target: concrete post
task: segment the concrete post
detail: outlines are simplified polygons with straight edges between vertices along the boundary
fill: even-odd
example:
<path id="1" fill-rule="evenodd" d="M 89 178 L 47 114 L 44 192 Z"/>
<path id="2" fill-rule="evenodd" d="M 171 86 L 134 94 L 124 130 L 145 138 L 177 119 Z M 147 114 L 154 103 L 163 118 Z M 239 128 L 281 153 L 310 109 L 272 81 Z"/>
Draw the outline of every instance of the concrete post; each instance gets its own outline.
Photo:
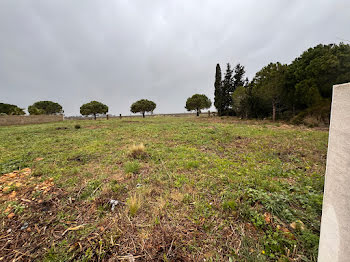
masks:
<path id="1" fill-rule="evenodd" d="M 341 262 L 350 261 L 350 83 L 339 85 L 333 86 L 333 93 L 330 125 L 325 184 L 322 213 L 320 239 L 318 259 L 319 262 Z"/>

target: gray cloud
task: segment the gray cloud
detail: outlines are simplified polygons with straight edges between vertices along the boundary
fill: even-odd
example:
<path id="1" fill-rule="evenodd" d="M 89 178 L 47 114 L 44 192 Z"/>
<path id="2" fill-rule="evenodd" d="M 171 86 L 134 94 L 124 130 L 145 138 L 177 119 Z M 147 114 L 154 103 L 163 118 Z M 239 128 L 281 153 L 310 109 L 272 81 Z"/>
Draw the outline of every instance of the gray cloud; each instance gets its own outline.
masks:
<path id="1" fill-rule="evenodd" d="M 350 3 L 346 0 L 301 0 L 289 1 L 285 0 L 247 1 L 200 0 L 194 1 L 181 0 L 173 1 L 156 0 L 152 1 L 134 0 L 107 1 L 29 0 L 1 0 L 0 5 L 0 101 L 25 107 L 39 100 L 51 100 L 59 102 L 64 108 L 67 115 L 77 115 L 81 104 L 95 99 L 107 104 L 112 114 L 129 114 L 130 104 L 137 99 L 146 98 L 154 100 L 158 106 L 156 112 L 183 112 L 186 98 L 195 93 L 204 93 L 213 99 L 213 84 L 216 63 L 220 62 L 223 72 L 228 61 L 234 65 L 239 62 L 244 65 L 250 78 L 264 65 L 277 61 L 289 63 L 304 50 L 319 43 L 328 43 L 339 42 L 341 38 L 350 40 L 350 28 L 348 24 L 350 16 Z"/>

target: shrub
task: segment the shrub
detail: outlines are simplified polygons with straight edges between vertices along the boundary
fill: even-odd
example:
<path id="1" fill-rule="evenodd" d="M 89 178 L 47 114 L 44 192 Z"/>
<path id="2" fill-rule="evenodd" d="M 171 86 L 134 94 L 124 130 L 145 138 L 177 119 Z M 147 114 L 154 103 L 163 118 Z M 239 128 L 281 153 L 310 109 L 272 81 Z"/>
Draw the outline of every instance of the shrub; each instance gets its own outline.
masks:
<path id="1" fill-rule="evenodd" d="M 329 125 L 330 115 L 330 100 L 325 100 L 321 102 L 321 103 L 311 107 L 301 112 L 297 115 L 291 119 L 291 123 L 294 124 L 298 125 L 303 124 L 307 126 L 312 127 L 321 125 L 323 126 L 327 126 Z"/>

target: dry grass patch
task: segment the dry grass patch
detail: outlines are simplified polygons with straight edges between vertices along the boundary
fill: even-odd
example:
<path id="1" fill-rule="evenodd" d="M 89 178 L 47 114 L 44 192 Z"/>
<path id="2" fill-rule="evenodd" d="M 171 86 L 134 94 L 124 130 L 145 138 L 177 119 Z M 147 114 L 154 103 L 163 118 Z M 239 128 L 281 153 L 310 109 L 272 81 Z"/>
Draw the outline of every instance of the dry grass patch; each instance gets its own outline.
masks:
<path id="1" fill-rule="evenodd" d="M 135 194 L 128 199 L 126 205 L 127 203 L 128 212 L 131 217 L 134 217 L 137 213 L 141 206 L 141 200 L 140 196 L 135 193 Z"/>
<path id="2" fill-rule="evenodd" d="M 132 145 L 129 149 L 129 154 L 132 158 L 137 159 L 141 159 L 146 157 L 147 156 L 146 149 L 143 143 L 141 143 L 137 145 L 136 144 Z"/>
<path id="3" fill-rule="evenodd" d="M 170 195 L 170 197 L 174 200 L 178 202 L 182 202 L 184 198 L 184 194 L 179 191 L 175 190 L 177 191 L 173 191 Z"/>

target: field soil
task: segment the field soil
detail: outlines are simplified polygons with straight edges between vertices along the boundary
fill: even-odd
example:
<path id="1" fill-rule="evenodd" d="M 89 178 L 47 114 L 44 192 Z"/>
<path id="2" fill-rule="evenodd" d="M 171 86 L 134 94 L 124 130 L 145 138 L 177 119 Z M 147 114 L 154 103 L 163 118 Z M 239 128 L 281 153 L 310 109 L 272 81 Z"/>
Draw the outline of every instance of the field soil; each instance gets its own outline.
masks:
<path id="1" fill-rule="evenodd" d="M 230 118 L 185 116 L 179 117 L 155 116 L 147 118 L 130 118 L 103 120 L 82 120 L 22 126 L 0 127 L 0 261 L 316 261 L 317 257 L 328 135 L 327 130 L 314 129 L 264 121 L 242 121 Z"/>

